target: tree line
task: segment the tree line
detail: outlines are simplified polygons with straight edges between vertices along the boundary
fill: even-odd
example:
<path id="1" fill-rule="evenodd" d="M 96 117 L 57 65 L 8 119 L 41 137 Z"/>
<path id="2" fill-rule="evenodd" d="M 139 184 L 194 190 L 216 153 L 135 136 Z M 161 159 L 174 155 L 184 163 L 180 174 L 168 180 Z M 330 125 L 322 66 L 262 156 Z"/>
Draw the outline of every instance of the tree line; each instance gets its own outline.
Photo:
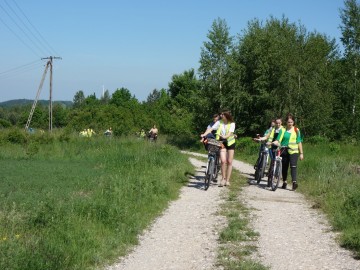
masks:
<path id="1" fill-rule="evenodd" d="M 235 36 L 231 36 L 229 27 L 224 19 L 218 18 L 214 20 L 201 49 L 198 72 L 192 69 L 173 75 L 167 89 L 154 89 L 148 96 L 146 101 L 139 102 L 127 88 L 117 88 L 111 96 L 108 90 L 98 99 L 95 94 L 85 97 L 83 91 L 79 90 L 74 96 L 73 107 L 54 106 L 54 127 L 72 129 L 78 131 L 88 127 L 98 130 L 104 130 L 112 126 L 115 135 L 131 134 L 143 128 L 148 129 L 154 124 L 158 125 L 161 132 L 178 136 L 195 136 L 205 129 L 213 114 L 225 109 L 230 110 L 235 118 L 237 128 L 236 133 L 240 136 L 250 136 L 264 132 L 271 118 L 284 116 L 290 111 L 296 118 L 296 124 L 305 136 L 321 136 L 331 139 L 353 139 L 360 135 L 360 86 L 357 79 L 360 56 L 360 4 L 355 0 L 345 0 L 344 8 L 340 11 L 342 52 L 335 39 L 315 31 L 309 32 L 302 24 L 290 22 L 285 16 L 281 18 L 270 17 L 264 23 L 256 19 L 248 22 L 247 28 Z M 0 109 L 0 126 L 22 126 L 26 123 L 29 107 Z M 40 105 L 35 111 L 31 126 L 46 129 L 48 113 L 46 107 Z"/>

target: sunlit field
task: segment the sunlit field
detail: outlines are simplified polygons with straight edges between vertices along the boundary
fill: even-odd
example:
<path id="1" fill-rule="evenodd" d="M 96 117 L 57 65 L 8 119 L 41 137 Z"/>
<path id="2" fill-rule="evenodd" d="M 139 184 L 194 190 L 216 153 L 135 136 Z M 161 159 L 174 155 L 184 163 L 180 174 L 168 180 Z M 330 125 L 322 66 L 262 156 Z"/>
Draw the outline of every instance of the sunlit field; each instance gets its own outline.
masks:
<path id="1" fill-rule="evenodd" d="M 187 179 L 185 175 L 193 170 L 185 156 L 180 154 L 177 149 L 159 142 L 153 143 L 135 138 L 120 139 L 98 138 L 80 138 L 62 134 L 51 136 L 47 134 L 29 136 L 15 130 L 10 132 L 2 132 L 0 136 L 1 147 L 0 156 L 0 269 L 92 269 L 110 262 L 126 252 L 131 246 L 137 243 L 137 236 L 167 205 L 169 201 L 177 197 L 179 189 Z"/>

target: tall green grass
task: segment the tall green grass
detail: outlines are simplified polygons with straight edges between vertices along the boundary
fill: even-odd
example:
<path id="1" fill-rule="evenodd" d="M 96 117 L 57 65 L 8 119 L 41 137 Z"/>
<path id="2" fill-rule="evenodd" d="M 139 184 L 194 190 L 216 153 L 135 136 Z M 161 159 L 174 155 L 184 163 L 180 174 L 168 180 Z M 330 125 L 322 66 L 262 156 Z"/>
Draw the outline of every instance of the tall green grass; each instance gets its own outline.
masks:
<path id="1" fill-rule="evenodd" d="M 304 160 L 298 162 L 298 169 L 299 191 L 303 193 L 314 202 L 313 207 L 322 209 L 327 216 L 335 230 L 341 232 L 340 240 L 340 244 L 345 247 L 354 251 L 356 256 L 360 257 L 360 172 L 358 168 L 360 167 L 360 160 L 359 145 L 355 144 L 351 144 L 328 142 L 319 142 L 315 144 L 310 144 L 305 141 L 303 145 L 304 149 Z M 257 144 L 251 143 L 251 139 L 247 139 L 242 142 L 241 147 L 236 153 L 237 157 L 250 163 L 254 164 L 257 158 Z"/>
<path id="2" fill-rule="evenodd" d="M 314 207 L 320 207 L 328 216 L 334 229 L 342 232 L 340 239 L 341 246 L 354 250 L 359 257 L 360 255 L 360 171 L 356 168 L 360 166 L 360 159 L 359 146 L 346 144 L 339 144 L 329 143 L 331 144 L 305 145 L 305 160 L 299 164 L 299 178 L 301 185 L 301 191 L 314 200 Z"/>
<path id="3" fill-rule="evenodd" d="M 0 185 L 0 269 L 92 269 L 103 265 L 126 253 L 131 246 L 137 243 L 137 235 L 167 206 L 168 201 L 176 198 L 180 187 L 187 181 L 186 172 L 191 172 L 192 168 L 185 156 L 178 153 L 176 149 L 170 146 L 156 143 L 152 144 L 139 139 L 75 138 L 70 136 L 62 141 L 49 135 L 25 136 L 26 140 L 16 139 L 11 143 L 7 142 L 8 134 L 1 134 L 0 169 L 1 180 Z"/>

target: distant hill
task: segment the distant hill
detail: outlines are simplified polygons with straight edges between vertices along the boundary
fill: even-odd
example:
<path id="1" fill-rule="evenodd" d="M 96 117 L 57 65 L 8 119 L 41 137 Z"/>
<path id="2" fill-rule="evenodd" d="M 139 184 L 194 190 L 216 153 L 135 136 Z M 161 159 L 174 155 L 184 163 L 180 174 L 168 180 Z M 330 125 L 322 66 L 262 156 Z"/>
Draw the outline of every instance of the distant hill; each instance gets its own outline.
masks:
<path id="1" fill-rule="evenodd" d="M 18 106 L 22 106 L 31 105 L 33 104 L 34 100 L 24 99 L 14 99 L 16 100 L 11 100 L 3 102 L 0 102 L 0 107 L 7 108 Z M 74 104 L 73 103 L 72 101 L 53 101 L 53 105 L 57 104 L 61 104 L 66 107 L 70 107 Z M 45 105 L 45 106 L 49 104 L 49 101 L 47 100 L 38 100 L 38 105 Z"/>

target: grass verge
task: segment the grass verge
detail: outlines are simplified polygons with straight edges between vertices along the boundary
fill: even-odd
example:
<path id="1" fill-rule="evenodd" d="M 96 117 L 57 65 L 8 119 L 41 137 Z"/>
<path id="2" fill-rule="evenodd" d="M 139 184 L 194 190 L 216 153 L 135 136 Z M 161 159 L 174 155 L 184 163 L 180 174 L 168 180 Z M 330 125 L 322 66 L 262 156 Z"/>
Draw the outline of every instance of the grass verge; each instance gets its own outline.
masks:
<path id="1" fill-rule="evenodd" d="M 0 174 L 3 178 L 0 182 L 0 269 L 53 269 L 92 269 L 101 267 L 127 252 L 129 248 L 137 243 L 137 235 L 153 221 L 167 206 L 169 201 L 177 198 L 180 187 L 187 182 L 186 172 L 192 173 L 193 169 L 186 156 L 179 154 L 178 150 L 170 146 L 157 143 L 153 144 L 138 139 L 71 138 L 61 141 L 48 135 L 44 138 L 27 136 L 25 141 L 11 133 L 14 142 L 2 142 L 0 156 Z"/>
<path id="2" fill-rule="evenodd" d="M 259 234 L 253 230 L 250 225 L 249 209 L 241 202 L 241 194 L 242 188 L 246 182 L 246 179 L 237 172 L 239 171 L 233 170 L 231 186 L 229 188 L 229 192 L 226 193 L 225 203 L 221 207 L 220 214 L 225 216 L 227 218 L 228 224 L 220 233 L 220 243 L 217 266 L 227 270 L 234 270 L 238 269 L 245 270 L 264 270 L 269 268 L 264 266 L 258 261 L 254 260 L 254 255 L 257 250 L 256 244 L 256 240 Z"/>

